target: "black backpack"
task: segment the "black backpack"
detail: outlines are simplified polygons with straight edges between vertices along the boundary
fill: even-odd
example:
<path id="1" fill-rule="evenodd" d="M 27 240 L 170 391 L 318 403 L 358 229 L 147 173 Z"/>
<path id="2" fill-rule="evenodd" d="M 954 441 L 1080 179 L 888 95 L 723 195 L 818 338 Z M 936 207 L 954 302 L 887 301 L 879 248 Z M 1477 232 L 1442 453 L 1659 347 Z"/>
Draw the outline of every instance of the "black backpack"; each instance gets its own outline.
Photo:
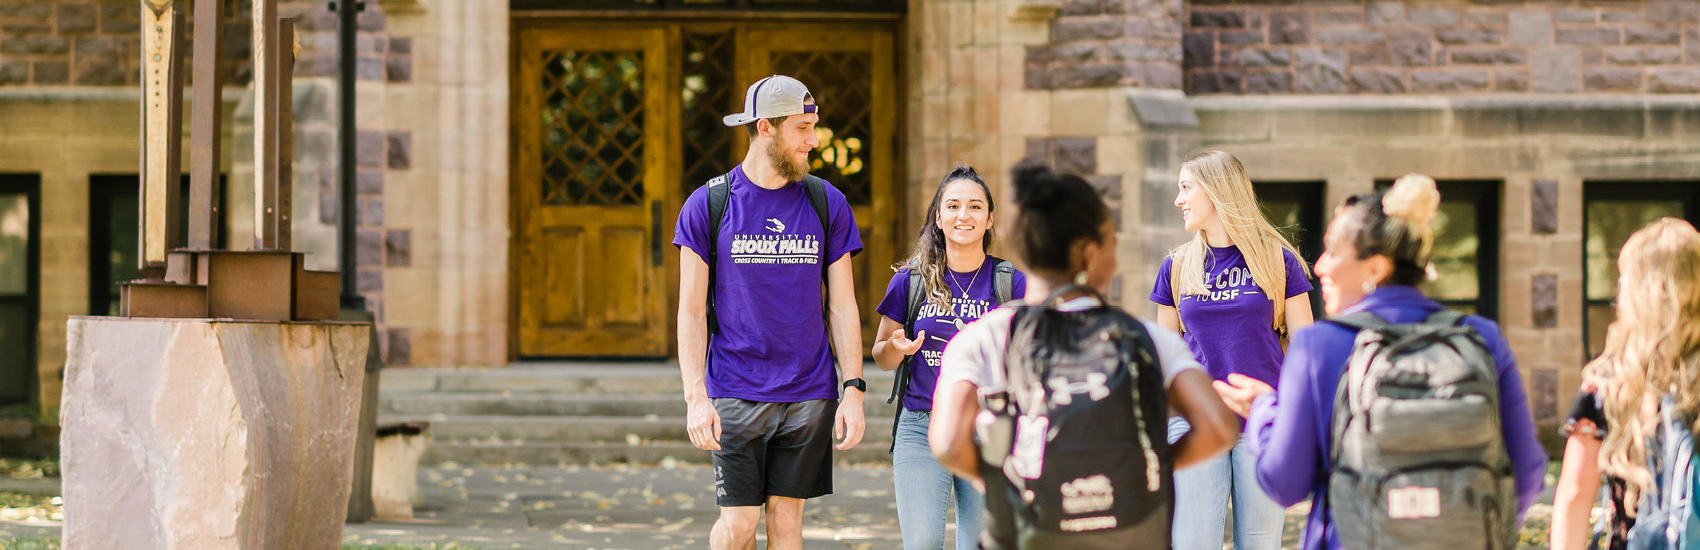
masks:
<path id="1" fill-rule="evenodd" d="M 920 273 L 911 267 L 904 325 L 905 334 L 912 339 L 915 335 L 915 325 L 918 319 L 918 314 L 926 299 L 924 282 Z M 996 263 L 993 280 L 995 300 L 998 306 L 1012 300 L 1014 265 L 1006 259 Z M 906 357 L 901 361 L 896 374 L 896 382 L 887 401 L 888 405 L 902 398 L 906 393 L 913 363 L 917 358 L 912 355 Z M 894 452 L 898 424 L 894 421 L 892 430 L 893 442 L 887 453 Z M 896 410 L 897 417 L 901 417 L 903 409 L 900 401 Z"/>
<path id="2" fill-rule="evenodd" d="M 981 418 L 975 419 L 987 505 L 986 528 L 980 543 L 985 549 L 1084 549 L 1169 548 L 1174 498 L 1172 463 L 1166 436 L 1168 409 L 1163 373 L 1153 343 L 1143 324 L 1119 309 L 1105 305 L 1076 312 L 1023 304 L 1015 311 L 1004 356 L 1005 388 L 984 388 L 980 394 Z M 1080 287 L 1070 285 L 1058 290 L 1044 304 Z"/>
<path id="3" fill-rule="evenodd" d="M 1499 405 L 1499 383 L 1496 362 L 1481 335 L 1463 323 L 1463 314 L 1443 309 L 1419 323 L 1390 324 L 1369 311 L 1327 320 L 1358 331 L 1347 368 L 1343 371 L 1336 393 L 1330 431 L 1330 470 L 1326 497 L 1342 547 L 1357 549 L 1515 549 L 1518 527 L 1514 470 L 1503 439 Z"/>
<path id="4" fill-rule="evenodd" d="M 709 270 L 708 292 L 706 301 L 708 335 L 718 334 L 719 326 L 715 303 L 715 293 L 717 274 L 715 256 L 719 254 L 718 236 L 730 196 L 730 183 L 732 172 L 708 180 L 707 200 L 710 224 L 708 248 L 711 256 L 704 258 Z M 820 222 L 823 233 L 820 264 L 823 284 L 825 282 L 829 265 L 824 241 L 830 238 L 830 218 L 827 204 L 826 183 L 823 179 L 808 174 L 803 182 L 805 193 Z M 827 314 L 823 303 L 823 320 Z"/>

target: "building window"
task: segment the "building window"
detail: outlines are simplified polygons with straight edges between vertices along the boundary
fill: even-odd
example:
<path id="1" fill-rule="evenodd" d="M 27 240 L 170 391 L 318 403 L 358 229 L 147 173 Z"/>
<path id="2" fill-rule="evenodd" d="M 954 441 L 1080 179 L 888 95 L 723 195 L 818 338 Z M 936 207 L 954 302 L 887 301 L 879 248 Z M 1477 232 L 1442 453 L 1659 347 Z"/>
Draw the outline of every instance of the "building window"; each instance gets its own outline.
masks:
<path id="1" fill-rule="evenodd" d="M 139 279 L 139 211 L 138 196 L 140 181 L 137 175 L 97 175 L 90 178 L 89 231 L 89 315 L 114 316 L 119 315 L 120 283 Z M 189 193 L 189 175 L 181 178 L 181 192 L 185 200 L 179 219 L 180 227 L 187 232 L 188 222 L 187 198 Z M 225 248 L 226 236 L 225 224 L 227 208 L 220 208 L 216 224 L 219 228 L 215 248 Z M 219 197 L 227 197 L 225 179 L 221 174 Z M 170 248 L 183 247 L 186 241 L 171 244 Z"/>
<path id="2" fill-rule="evenodd" d="M 1634 232 L 1661 218 L 1668 217 L 1684 219 L 1694 224 L 1700 204 L 1700 183 L 1653 182 L 1590 181 L 1584 185 L 1584 249 L 1585 265 L 1584 288 L 1585 308 L 1584 327 L 1587 338 L 1587 354 L 1590 359 L 1602 351 L 1608 327 L 1616 318 L 1614 302 L 1617 295 L 1618 277 L 1617 260 L 1624 244 Z"/>
<path id="3" fill-rule="evenodd" d="M 1435 236 L 1433 260 L 1438 278 L 1423 285 L 1423 290 L 1428 297 L 1452 309 L 1497 320 L 1498 290 L 1498 267 L 1500 231 L 1501 182 L 1492 180 L 1451 180 L 1436 182 L 1442 199 L 1438 215 L 1434 222 Z M 1387 189 L 1394 179 L 1376 180 L 1376 189 Z"/>
<path id="4" fill-rule="evenodd" d="M 40 226 L 39 175 L 0 175 L 0 406 L 34 402 L 37 393 L 35 336 L 39 306 L 39 230 Z"/>
<path id="5" fill-rule="evenodd" d="M 700 12 L 770 12 L 774 11 L 865 14 L 888 14 L 895 15 L 907 13 L 908 0 L 509 0 L 510 11 L 515 13 L 565 11 L 648 11 L 677 13 Z"/>
<path id="6" fill-rule="evenodd" d="M 1323 196 L 1324 182 L 1309 181 L 1305 182 L 1253 182 L 1253 188 L 1264 213 L 1272 224 L 1299 250 L 1302 261 L 1313 268 L 1323 249 L 1322 237 L 1325 232 Z M 1311 278 L 1312 291 L 1309 296 L 1314 317 L 1320 319 L 1324 314 L 1323 306 L 1318 281 L 1313 271 Z"/>

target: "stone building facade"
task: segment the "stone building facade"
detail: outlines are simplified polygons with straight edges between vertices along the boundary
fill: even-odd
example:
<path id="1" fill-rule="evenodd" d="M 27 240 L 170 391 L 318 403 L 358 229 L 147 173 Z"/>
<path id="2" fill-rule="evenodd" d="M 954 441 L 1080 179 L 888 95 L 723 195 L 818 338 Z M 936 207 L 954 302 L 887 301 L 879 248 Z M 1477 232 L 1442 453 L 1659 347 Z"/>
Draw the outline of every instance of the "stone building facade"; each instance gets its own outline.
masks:
<path id="1" fill-rule="evenodd" d="M 1410 171 L 1434 175 L 1448 197 L 1446 302 L 1494 317 L 1514 345 L 1538 421 L 1555 424 L 1610 313 L 1609 262 L 1630 222 L 1659 213 L 1696 218 L 1700 172 L 1700 4 L 1689 0 L 870 0 L 825 7 L 806 2 L 633 2 L 574 0 L 386 0 L 365 2 L 358 47 L 358 280 L 384 328 L 381 343 L 390 365 L 499 367 L 521 358 L 620 355 L 599 344 L 634 322 L 662 347 L 631 346 L 647 357 L 669 356 L 678 261 L 666 246 L 677 210 L 698 177 L 728 167 L 743 145 L 737 133 L 714 129 L 715 117 L 737 107 L 744 77 L 791 63 L 840 64 L 816 76 L 822 100 L 851 109 L 821 166 L 846 182 L 872 173 L 858 215 L 871 251 L 857 261 L 866 318 L 893 262 L 905 253 L 938 178 L 957 162 L 979 166 L 1002 197 L 1007 167 L 1032 156 L 1084 175 L 1113 203 L 1122 235 L 1116 301 L 1146 315 L 1155 265 L 1186 237 L 1171 201 L 1178 162 L 1200 146 L 1226 149 L 1243 159 L 1274 217 L 1312 246 L 1332 204 Z M 54 408 L 66 316 L 98 312 L 96 245 L 97 179 L 136 172 L 136 1 L 28 0 L 0 4 L 0 173 L 36 190 L 31 333 L 37 402 Z M 287 0 L 279 11 L 300 21 L 302 49 L 295 73 L 297 240 L 323 267 L 334 264 L 334 21 L 322 2 Z M 582 241 L 583 226 L 537 227 L 559 200 L 594 214 L 581 181 L 585 168 L 684 183 L 613 186 L 606 212 L 641 212 L 603 241 Z M 561 138 L 554 121 L 564 97 L 583 102 L 656 101 L 615 114 L 646 141 L 619 142 L 621 134 Z M 230 212 L 246 212 L 249 127 L 239 75 L 230 89 Z M 667 93 L 649 95 L 660 79 L 596 95 L 567 81 L 605 73 L 581 67 L 614 67 L 667 77 Z M 596 294 L 550 294 L 615 267 L 638 270 L 628 305 L 624 285 Z M 230 74 L 242 75 L 246 32 L 239 5 L 230 24 Z M 788 31 L 832 37 L 796 60 L 777 49 Z M 628 42 L 635 53 L 619 58 L 579 54 Z M 228 219 L 229 243 L 243 243 L 252 221 Z M 547 195 L 560 177 L 566 199 Z"/>

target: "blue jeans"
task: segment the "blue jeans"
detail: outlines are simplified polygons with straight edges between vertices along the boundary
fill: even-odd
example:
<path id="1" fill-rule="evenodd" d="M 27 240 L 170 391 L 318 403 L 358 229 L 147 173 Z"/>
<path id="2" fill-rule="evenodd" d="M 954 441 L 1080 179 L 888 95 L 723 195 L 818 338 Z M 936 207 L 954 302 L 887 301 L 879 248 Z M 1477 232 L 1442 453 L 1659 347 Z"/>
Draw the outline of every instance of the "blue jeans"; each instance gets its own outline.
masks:
<path id="1" fill-rule="evenodd" d="M 1172 537 L 1174 550 L 1222 550 L 1230 493 L 1233 501 L 1234 521 L 1233 542 L 1238 550 L 1279 550 L 1286 510 L 1263 492 L 1256 477 L 1256 460 L 1243 437 L 1229 452 L 1175 472 L 1176 500 Z M 1172 444 L 1191 429 L 1184 419 L 1173 417 L 1169 423 L 1168 438 Z"/>
<path id="2" fill-rule="evenodd" d="M 978 548 L 978 539 L 982 530 L 985 508 L 984 497 L 971 483 L 948 472 L 931 453 L 928 441 L 929 412 L 904 410 L 899 417 L 893 453 L 893 473 L 900 528 L 905 550 L 944 550 L 946 517 L 954 499 L 957 518 L 956 550 L 973 550 Z"/>

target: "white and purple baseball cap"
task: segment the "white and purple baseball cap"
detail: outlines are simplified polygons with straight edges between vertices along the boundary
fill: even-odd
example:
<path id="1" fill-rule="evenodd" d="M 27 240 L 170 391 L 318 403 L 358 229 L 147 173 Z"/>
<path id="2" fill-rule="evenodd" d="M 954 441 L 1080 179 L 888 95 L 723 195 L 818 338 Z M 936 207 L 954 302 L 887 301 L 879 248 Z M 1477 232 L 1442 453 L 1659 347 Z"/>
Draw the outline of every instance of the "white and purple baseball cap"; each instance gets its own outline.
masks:
<path id="1" fill-rule="evenodd" d="M 745 125 L 760 119 L 774 118 L 816 112 L 817 105 L 804 103 L 813 100 L 812 95 L 804 84 L 792 77 L 781 75 L 772 75 L 756 82 L 747 89 L 744 112 L 724 116 L 723 121 L 726 126 L 733 127 Z"/>

